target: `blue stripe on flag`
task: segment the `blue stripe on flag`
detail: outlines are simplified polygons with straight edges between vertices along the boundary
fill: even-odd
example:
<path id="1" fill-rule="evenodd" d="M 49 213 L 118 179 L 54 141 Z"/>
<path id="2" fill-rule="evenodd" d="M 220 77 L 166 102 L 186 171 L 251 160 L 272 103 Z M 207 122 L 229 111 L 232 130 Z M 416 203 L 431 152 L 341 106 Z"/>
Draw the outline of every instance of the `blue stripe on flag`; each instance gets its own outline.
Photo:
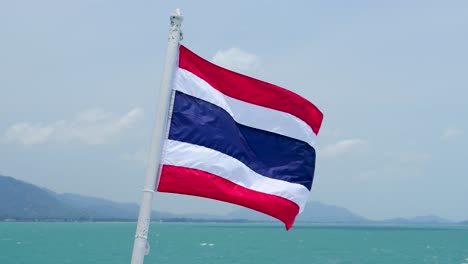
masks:
<path id="1" fill-rule="evenodd" d="M 213 104 L 189 95 L 176 91 L 169 135 L 169 139 L 190 143 L 213 149 L 236 158 L 254 171 L 264 176 L 293 183 L 301 184 L 310 190 L 313 178 L 315 165 L 315 150 L 308 143 L 273 133 L 253 128 L 236 123 L 232 117 L 223 109 Z"/>

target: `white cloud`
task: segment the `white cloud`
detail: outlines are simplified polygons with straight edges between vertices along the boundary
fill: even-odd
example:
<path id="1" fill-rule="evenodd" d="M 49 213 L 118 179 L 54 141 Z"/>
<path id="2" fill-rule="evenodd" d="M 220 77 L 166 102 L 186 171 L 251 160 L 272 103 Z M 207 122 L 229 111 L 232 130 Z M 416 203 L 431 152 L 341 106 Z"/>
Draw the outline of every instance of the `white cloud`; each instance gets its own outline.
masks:
<path id="1" fill-rule="evenodd" d="M 260 65 L 260 61 L 258 57 L 254 54 L 248 53 L 238 48 L 231 48 L 227 50 L 221 50 L 216 53 L 212 59 L 212 62 L 220 66 L 240 73 L 247 74 L 254 72 L 258 69 Z"/>
<path id="2" fill-rule="evenodd" d="M 443 140 L 450 140 L 458 137 L 462 135 L 463 134 L 463 130 L 457 128 L 451 127 L 450 127 L 443 131 L 441 138 Z"/>
<path id="3" fill-rule="evenodd" d="M 24 145 L 31 145 L 42 144 L 54 141 L 57 142 L 77 142 L 94 145 L 110 143 L 118 137 L 125 131 L 129 129 L 144 118 L 144 112 L 142 108 L 136 108 L 121 116 L 118 116 L 111 112 L 106 112 L 101 109 L 92 109 L 86 110 L 80 113 L 74 118 L 69 121 L 62 120 L 48 124 L 38 123 L 31 123 L 23 122 L 15 124 L 9 127 L 5 133 L 2 141 L 8 143 L 14 143 Z"/>
<path id="4" fill-rule="evenodd" d="M 47 142 L 51 136 L 55 131 L 55 125 L 32 124 L 21 122 L 23 123 L 18 123 L 11 126 L 7 131 L 4 136 L 4 142 L 17 142 L 24 145 L 28 145 L 41 144 Z"/>
<path id="5" fill-rule="evenodd" d="M 352 152 L 366 144 L 366 141 L 361 139 L 345 139 L 332 144 L 326 146 L 318 152 L 318 157 L 322 159 L 334 158 L 341 155 Z"/>

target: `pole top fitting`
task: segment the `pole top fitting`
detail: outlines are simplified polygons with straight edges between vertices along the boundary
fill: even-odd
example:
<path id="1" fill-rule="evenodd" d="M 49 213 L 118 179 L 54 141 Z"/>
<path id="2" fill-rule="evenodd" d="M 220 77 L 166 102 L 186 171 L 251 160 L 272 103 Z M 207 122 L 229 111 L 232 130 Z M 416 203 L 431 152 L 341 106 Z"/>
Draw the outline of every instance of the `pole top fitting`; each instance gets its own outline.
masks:
<path id="1" fill-rule="evenodd" d="M 170 17 L 171 25 L 180 27 L 182 23 L 183 19 L 183 17 L 179 8 L 177 8 L 171 13 Z"/>

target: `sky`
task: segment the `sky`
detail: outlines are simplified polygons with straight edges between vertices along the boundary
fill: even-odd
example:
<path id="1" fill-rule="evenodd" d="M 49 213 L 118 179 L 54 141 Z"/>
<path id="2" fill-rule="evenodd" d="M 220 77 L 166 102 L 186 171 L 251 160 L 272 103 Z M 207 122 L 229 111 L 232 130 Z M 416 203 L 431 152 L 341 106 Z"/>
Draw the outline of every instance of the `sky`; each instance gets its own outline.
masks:
<path id="1" fill-rule="evenodd" d="M 125 202 L 139 202 L 145 175 L 146 163 L 169 27 L 169 14 L 178 6 L 184 15 L 182 44 L 206 59 L 227 68 L 285 87 L 312 101 L 325 115 L 317 143 L 317 164 L 310 200 L 346 207 L 356 213 L 375 220 L 433 214 L 456 221 L 468 219 L 468 49 L 468 2 L 463 0 L 327 1 L 157 1 L 90 0 L 72 1 L 49 0 L 0 1 L 0 173 L 59 192 L 71 192 Z M 153 201 L 156 210 L 180 213 L 202 213 L 223 214 L 235 210 L 236 206 L 200 198 L 157 193 Z"/>

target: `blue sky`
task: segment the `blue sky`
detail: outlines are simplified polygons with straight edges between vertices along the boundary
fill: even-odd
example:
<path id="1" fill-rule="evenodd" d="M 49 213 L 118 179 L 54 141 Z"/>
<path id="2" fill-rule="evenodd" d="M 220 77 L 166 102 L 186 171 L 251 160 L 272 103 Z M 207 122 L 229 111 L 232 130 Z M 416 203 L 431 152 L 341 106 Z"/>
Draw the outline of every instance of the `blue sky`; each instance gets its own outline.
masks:
<path id="1" fill-rule="evenodd" d="M 8 175 L 61 192 L 71 192 L 130 202 L 138 202 L 145 175 L 145 159 L 148 149 L 168 32 L 168 14 L 178 6 L 185 15 L 183 44 L 203 57 L 221 65 L 293 90 L 315 103 L 324 112 L 325 117 L 317 148 L 318 156 L 316 174 L 310 200 L 339 205 L 372 219 L 433 214 L 455 220 L 468 220 L 467 110 L 468 98 L 468 3 L 464 1 L 216 1 L 123 1 L 119 0 L 45 1 L 20 0 L 0 2 L 0 174 Z M 158 194 L 155 198 L 155 209 L 177 212 L 225 213 L 236 208 L 223 203 L 176 195 Z"/>

